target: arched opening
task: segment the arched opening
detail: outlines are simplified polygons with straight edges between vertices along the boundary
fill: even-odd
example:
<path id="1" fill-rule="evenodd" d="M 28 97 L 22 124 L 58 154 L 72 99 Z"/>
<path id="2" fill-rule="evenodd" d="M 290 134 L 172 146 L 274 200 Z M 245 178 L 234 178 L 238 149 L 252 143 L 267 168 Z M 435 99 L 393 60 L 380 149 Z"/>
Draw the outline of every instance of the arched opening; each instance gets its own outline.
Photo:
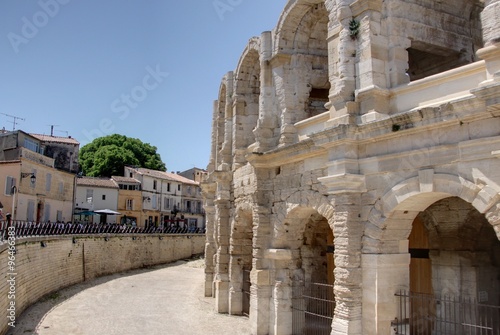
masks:
<path id="1" fill-rule="evenodd" d="M 480 15 L 484 5 L 481 1 L 471 0 L 421 1 L 411 0 L 404 3 L 399 9 L 400 13 L 394 13 L 395 16 L 406 17 L 404 31 L 408 32 L 411 45 L 408 49 L 408 68 L 407 73 L 411 81 L 417 80 L 428 76 L 446 71 L 476 61 L 476 51 L 483 46 Z M 418 16 L 408 15 L 408 13 L 418 13 Z"/>
<path id="2" fill-rule="evenodd" d="M 302 233 L 295 237 L 296 243 L 291 253 L 297 255 L 295 273 L 292 284 L 292 329 L 294 334 L 330 334 L 335 307 L 334 285 L 334 260 L 333 233 L 326 218 L 313 210 L 306 210 L 301 213 L 302 218 L 296 219 L 303 228 Z"/>
<path id="3" fill-rule="evenodd" d="M 230 290 L 229 305 L 230 314 L 237 315 L 242 315 L 249 316 L 250 312 L 250 292 L 251 284 L 250 275 L 252 268 L 252 254 L 253 248 L 252 244 L 253 238 L 253 225 L 252 214 L 250 210 L 238 210 L 232 225 L 231 229 L 229 273 L 230 279 Z"/>
<path id="4" fill-rule="evenodd" d="M 479 213 L 471 204 L 457 197 L 450 197 L 436 202 L 418 214 L 413 222 L 412 229 L 409 239 L 409 251 L 411 256 L 410 271 L 410 335 L 445 334 L 493 333 L 500 331 L 500 269 L 500 243 L 492 227 L 483 214 Z"/>
<path id="5" fill-rule="evenodd" d="M 322 1 L 314 4 L 297 1 L 283 16 L 278 24 L 276 53 L 289 55 L 289 65 L 284 67 L 283 76 L 287 77 L 287 82 L 295 84 L 283 87 L 282 91 L 284 95 L 281 99 L 283 113 L 281 119 L 282 132 L 280 142 L 282 144 L 288 144 L 296 141 L 293 125 L 304 120 L 329 111 L 325 106 L 328 102 L 330 87 L 328 68 L 328 24 L 329 20 L 328 11 Z"/>
<path id="6" fill-rule="evenodd" d="M 235 87 L 236 99 L 234 103 L 233 138 L 234 163 L 237 165 L 242 165 L 246 162 L 245 155 L 248 147 L 256 141 L 253 131 L 257 124 L 259 113 L 260 81 L 260 65 L 258 49 L 258 39 L 252 39 L 238 66 L 235 83 Z"/>

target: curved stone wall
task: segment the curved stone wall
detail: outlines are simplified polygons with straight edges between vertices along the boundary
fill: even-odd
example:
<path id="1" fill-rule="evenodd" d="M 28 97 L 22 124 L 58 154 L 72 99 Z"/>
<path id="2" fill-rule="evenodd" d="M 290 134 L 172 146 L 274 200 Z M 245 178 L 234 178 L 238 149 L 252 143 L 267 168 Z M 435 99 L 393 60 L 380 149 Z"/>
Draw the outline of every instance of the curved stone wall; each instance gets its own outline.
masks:
<path id="1" fill-rule="evenodd" d="M 46 295 L 72 285 L 101 276 L 143 267 L 163 264 L 190 257 L 204 253 L 205 235 L 186 235 L 164 236 L 151 235 L 129 236 L 111 236 L 98 235 L 94 236 L 56 236 L 16 239 L 15 244 L 15 254 L 9 253 L 9 245 L 7 241 L 0 242 L 0 269 L 1 273 L 0 292 L 0 334 L 5 335 L 11 327 L 9 323 L 13 320 L 11 311 L 15 311 L 16 318 L 28 307 Z"/>

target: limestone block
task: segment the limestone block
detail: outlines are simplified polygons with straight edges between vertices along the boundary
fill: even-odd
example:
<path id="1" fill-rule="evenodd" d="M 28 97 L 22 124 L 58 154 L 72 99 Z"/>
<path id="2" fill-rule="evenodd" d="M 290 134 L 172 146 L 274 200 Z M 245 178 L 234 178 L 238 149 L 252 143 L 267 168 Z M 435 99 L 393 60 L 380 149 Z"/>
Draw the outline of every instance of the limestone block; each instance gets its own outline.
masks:
<path id="1" fill-rule="evenodd" d="M 259 286 L 264 285 L 270 285 L 271 283 L 271 274 L 269 270 L 252 270 L 250 273 L 250 281 L 252 282 L 252 286 L 255 285 Z"/>
<path id="2" fill-rule="evenodd" d="M 497 190 L 489 186 L 485 186 L 477 195 L 476 199 L 472 202 L 472 204 L 480 213 L 484 213 L 495 203 L 499 201 L 500 199 L 500 195 Z"/>

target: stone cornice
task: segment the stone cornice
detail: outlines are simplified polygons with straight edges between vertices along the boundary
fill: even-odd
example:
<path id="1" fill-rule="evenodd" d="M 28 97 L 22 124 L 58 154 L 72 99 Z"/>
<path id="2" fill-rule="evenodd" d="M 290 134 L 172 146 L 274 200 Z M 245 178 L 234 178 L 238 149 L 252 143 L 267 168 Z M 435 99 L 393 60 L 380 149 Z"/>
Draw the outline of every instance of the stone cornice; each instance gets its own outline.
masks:
<path id="1" fill-rule="evenodd" d="M 308 158 L 324 154 L 333 148 L 345 145 L 356 144 L 364 144 L 372 142 L 397 138 L 425 130 L 438 129 L 455 123 L 468 122 L 490 118 L 490 112 L 484 110 L 484 101 L 472 97 L 450 103 L 444 103 L 440 106 L 420 108 L 407 112 L 390 115 L 385 119 L 364 124 L 354 125 L 340 125 L 309 135 L 309 138 L 295 144 L 279 148 L 263 153 L 251 153 L 246 156 L 252 166 L 260 168 L 268 168 L 298 162 Z"/>
<path id="2" fill-rule="evenodd" d="M 249 153 L 246 157 L 249 163 L 256 168 L 269 168 L 302 161 L 308 158 L 316 156 L 325 153 L 323 148 L 315 146 L 314 142 L 310 140 L 304 140 L 304 141 L 291 145 L 263 153 Z"/>

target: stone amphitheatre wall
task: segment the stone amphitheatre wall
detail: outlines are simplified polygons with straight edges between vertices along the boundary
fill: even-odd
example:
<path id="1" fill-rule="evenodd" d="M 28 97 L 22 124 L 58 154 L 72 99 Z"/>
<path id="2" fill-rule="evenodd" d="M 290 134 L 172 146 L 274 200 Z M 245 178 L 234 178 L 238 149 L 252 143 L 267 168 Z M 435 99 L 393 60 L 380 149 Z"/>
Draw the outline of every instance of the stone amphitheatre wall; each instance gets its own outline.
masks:
<path id="1" fill-rule="evenodd" d="M 163 264 L 190 257 L 204 253 L 205 235 L 195 235 L 157 236 L 152 235 L 130 236 L 99 236 L 55 236 L 17 239 L 15 244 L 16 250 L 14 258 L 13 268 L 9 268 L 9 250 L 7 240 L 0 244 L 0 269 L 1 273 L 0 292 L 0 334 L 4 335 L 10 330 L 9 309 L 14 301 L 16 318 L 28 307 L 46 295 L 72 285 L 101 276 L 143 267 Z"/>

